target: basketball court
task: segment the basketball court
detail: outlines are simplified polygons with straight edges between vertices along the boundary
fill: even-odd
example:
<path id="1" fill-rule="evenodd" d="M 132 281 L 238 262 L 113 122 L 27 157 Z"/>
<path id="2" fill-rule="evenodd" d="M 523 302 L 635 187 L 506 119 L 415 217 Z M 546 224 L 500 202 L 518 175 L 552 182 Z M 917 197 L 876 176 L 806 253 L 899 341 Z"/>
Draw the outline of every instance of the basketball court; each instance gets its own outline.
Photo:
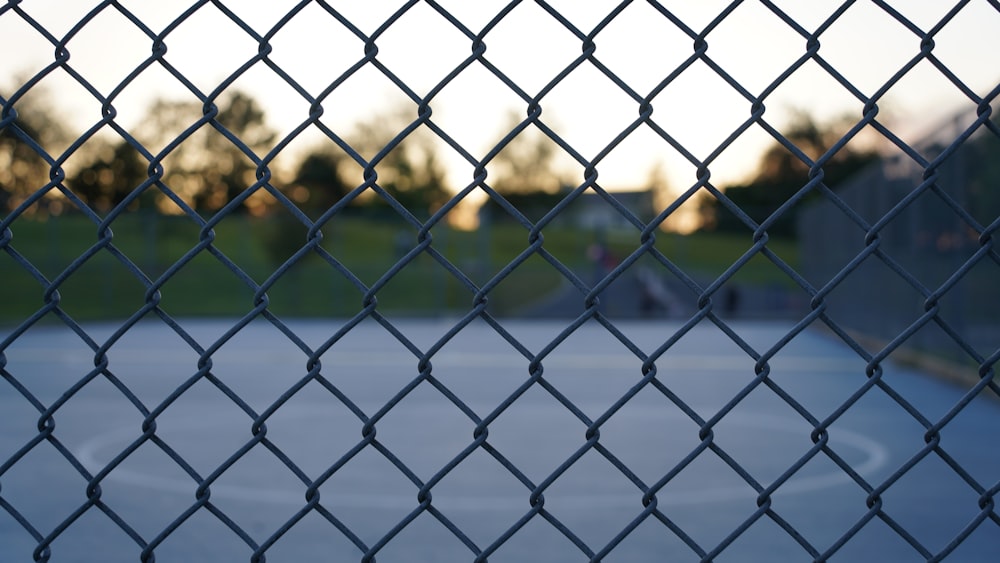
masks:
<path id="1" fill-rule="evenodd" d="M 945 425 L 936 443 L 925 425 L 877 386 L 841 409 L 866 383 L 866 361 L 829 335 L 807 329 L 778 350 L 767 364 L 767 381 L 756 378 L 755 360 L 711 322 L 701 322 L 654 359 L 655 381 L 641 387 L 644 360 L 680 332 L 680 322 L 638 321 L 615 323 L 626 343 L 593 320 L 564 337 L 567 321 L 500 320 L 507 337 L 479 320 L 450 336 L 456 319 L 392 320 L 396 334 L 370 319 L 343 333 L 344 321 L 289 321 L 298 343 L 262 319 L 229 336 L 233 320 L 180 320 L 201 351 L 160 322 L 143 322 L 128 331 L 108 349 L 106 370 L 135 396 L 131 400 L 101 372 L 70 396 L 64 393 L 95 370 L 95 353 L 76 333 L 52 326 L 34 328 L 15 339 L 5 351 L 5 370 L 46 408 L 58 401 L 51 434 L 81 469 L 101 477 L 99 503 L 72 517 L 87 502 L 88 484 L 77 468 L 47 440 L 23 451 L 39 434 L 40 414 L 7 380 L 0 385 L 0 464 L 0 493 L 51 544 L 51 562 L 138 562 L 143 547 L 114 521 L 121 520 L 154 551 L 156 561 L 249 561 L 256 544 L 270 561 L 360 561 L 365 544 L 380 561 L 473 561 L 473 545 L 492 561 L 585 561 L 606 551 L 603 561 L 698 561 L 700 557 L 671 527 L 708 553 L 724 545 L 714 561 L 813 561 L 802 541 L 823 555 L 849 534 L 832 561 L 921 561 L 927 559 L 892 528 L 893 523 L 935 555 L 973 527 L 950 560 L 991 562 L 1000 543 L 1000 526 L 981 516 L 979 487 L 989 490 L 1000 480 L 1000 403 L 979 396 Z M 948 415 L 965 390 L 910 369 L 886 364 L 881 379 L 931 425 Z M 38 543 L 8 511 L 0 510 L 0 561 L 30 561 Z M 729 325 L 752 350 L 764 355 L 792 328 L 788 323 L 734 322 Z M 99 323 L 84 328 L 97 345 L 107 343 L 119 326 Z M 801 410 L 829 429 L 817 434 Z M 192 474 L 210 481 L 201 491 Z M 442 521 L 462 531 L 465 544 Z M 779 522 L 797 530 L 798 542 Z M 859 481 L 879 491 L 876 499 Z"/>

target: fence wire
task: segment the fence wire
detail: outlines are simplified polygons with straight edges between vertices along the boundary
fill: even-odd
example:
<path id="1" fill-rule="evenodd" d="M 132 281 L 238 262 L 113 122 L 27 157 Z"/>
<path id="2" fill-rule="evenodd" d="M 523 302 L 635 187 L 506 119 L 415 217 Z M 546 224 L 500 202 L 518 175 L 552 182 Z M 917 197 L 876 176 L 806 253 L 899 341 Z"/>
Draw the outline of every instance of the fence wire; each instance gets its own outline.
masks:
<path id="1" fill-rule="evenodd" d="M 914 147 L 925 155 L 926 165 L 900 155 L 882 160 L 837 189 L 838 197 L 871 226 L 864 230 L 867 243 L 878 243 L 880 253 L 891 258 L 889 262 L 869 261 L 860 264 L 824 300 L 837 311 L 841 326 L 887 342 L 906 330 L 916 312 L 936 310 L 936 322 L 912 331 L 905 346 L 947 357 L 962 358 L 962 348 L 971 345 L 985 351 L 996 339 L 997 301 L 989 297 L 995 283 L 991 269 L 983 268 L 975 254 L 981 247 L 985 257 L 995 252 L 979 243 L 988 241 L 1000 209 L 1000 201 L 989 185 L 995 185 L 996 174 L 991 156 L 997 150 L 995 134 L 966 129 L 966 122 L 975 122 L 978 116 L 958 115 Z M 862 246 L 846 238 L 822 237 L 821 232 L 850 232 L 857 229 L 850 214 L 842 213 L 832 201 L 816 205 L 803 214 L 802 234 L 807 262 L 802 268 L 821 279 L 834 277 L 841 266 L 853 260 Z M 866 287 L 892 287 L 899 283 L 910 285 L 915 290 L 888 291 L 876 294 L 862 290 Z M 934 325 L 964 335 L 957 342 L 934 329 Z M 904 277 L 891 273 L 893 267 L 904 269 Z M 953 141 L 966 136 L 970 139 L 960 146 Z"/>
<path id="2" fill-rule="evenodd" d="M 802 560 L 828 561 L 873 527 L 889 528 L 918 560 L 939 561 L 951 555 L 972 535 L 1000 525 L 994 498 L 1000 486 L 1000 467 L 984 480 L 951 455 L 941 431 L 973 404 L 1000 392 L 993 375 L 999 355 L 996 307 L 1000 257 L 993 238 L 999 226 L 994 158 L 1000 129 L 991 115 L 1000 84 L 982 98 L 936 57 L 934 38 L 969 2 L 958 2 L 929 30 L 915 24 L 885 1 L 872 3 L 915 35 L 917 46 L 909 60 L 872 94 L 865 94 L 824 58 L 823 34 L 855 4 L 846 1 L 810 30 L 772 1 L 759 3 L 802 39 L 803 51 L 757 95 L 712 58 L 711 35 L 744 3 L 732 2 L 703 28 L 693 28 L 664 3 L 647 2 L 661 17 L 690 39 L 687 58 L 644 94 L 603 64 L 598 46 L 602 30 L 634 3 L 620 2 L 591 30 L 581 29 L 549 2 L 534 3 L 579 42 L 580 54 L 534 93 L 489 61 L 490 33 L 522 3 L 510 2 L 478 30 L 434 0 L 406 1 L 370 35 L 326 1 L 303 0 L 267 31 L 257 30 L 221 1 L 198 1 L 158 32 L 121 2 L 103 1 L 59 38 L 32 16 L 32 2 L 8 1 L 0 9 L 0 19 L 29 25 L 55 49 L 52 61 L 0 101 L 0 130 L 45 168 L 47 180 L 22 194 L 5 193 L 9 208 L 0 223 L 5 278 L 29 276 L 34 292 L 4 295 L 6 302 L 31 301 L 31 313 L 14 321 L 0 343 L 0 367 L 6 394 L 38 421 L 30 439 L 13 445 L 0 460 L 0 507 L 10 534 L 31 536 L 31 552 L 0 551 L 4 561 L 63 561 L 80 555 L 60 552 L 60 539 L 97 516 L 135 549 L 135 559 L 150 563 L 184 524 L 211 514 L 218 534 L 236 538 L 240 558 L 264 562 L 272 548 L 308 520 L 319 519 L 356 549 L 360 561 L 375 561 L 419 519 L 432 518 L 463 546 L 468 560 L 487 561 L 515 538 L 543 525 L 559 534 L 578 560 L 612 560 L 623 542 L 651 523 L 686 546 L 685 560 L 743 560 L 733 546 L 760 522 L 770 522 L 798 546 Z M 819 66 L 864 108 L 860 119 L 826 152 L 813 159 L 765 118 L 765 100 L 806 64 Z M 750 129 L 761 129 L 808 167 L 808 177 L 795 195 L 764 220 L 756 222 L 711 181 L 712 165 Z M 640 216 L 597 182 L 599 162 L 639 128 L 651 130 L 697 169 L 697 180 L 651 218 Z M 653 112 L 657 95 L 695 65 L 705 65 L 751 105 L 751 114 L 706 158 L 697 158 Z M 715 430 L 755 392 L 771 394 L 808 424 L 811 447 L 770 482 L 759 479 L 715 438 Z M 586 157 L 541 118 L 547 94 L 582 66 L 598 71 L 633 102 L 638 115 L 593 158 Z M 853 350 L 864 365 L 863 383 L 832 412 L 816 413 L 772 377 L 772 362 L 797 336 L 820 327 Z M 584 169 L 584 178 L 538 218 L 528 216 L 492 185 L 486 166 L 519 135 L 534 127 Z M 638 368 L 632 385 L 594 417 L 544 376 L 544 367 L 582 327 L 598 325 L 629 352 Z M 601 430 L 640 394 L 656 393 L 695 426 L 695 446 L 652 481 L 641 477 L 602 440 Z M 472 68 L 488 73 L 520 100 L 525 116 L 481 158 L 433 120 L 431 98 Z M 976 107 L 975 115 L 935 140 L 934 150 L 909 144 L 879 120 L 879 102 L 919 63 L 929 63 Z M 429 388 L 466 418 L 473 432 L 458 454 L 423 477 L 378 436 L 379 425 L 416 389 Z M 875 394 L 887 398 L 917 425 L 923 445 L 884 479 L 867 479 L 831 442 L 831 430 L 846 413 Z M 473 178 L 428 216 L 422 216 L 384 186 L 379 165 L 417 129 L 427 129 L 474 168 Z M 367 156 L 320 120 L 340 86 L 363 69 L 378 71 L 412 102 L 416 117 L 391 140 Z M 585 438 L 555 469 L 539 478 L 530 474 L 491 439 L 491 425 L 528 395 L 543 392 L 583 426 Z M 428 94 L 420 95 L 379 59 L 379 40 L 417 6 L 430 9 L 463 35 L 470 51 Z M 584 536 L 546 505 L 545 497 L 583 457 L 597 454 L 631 483 L 636 509 L 631 521 L 601 538 Z M 706 417 L 665 383 L 671 353 L 685 337 L 706 324 L 717 328 L 718 338 L 739 348 L 753 364 L 752 378 L 725 393 L 731 398 Z M 696 276 L 656 245 L 663 224 L 684 206 L 706 195 L 742 223 L 749 243 L 744 253 L 713 279 Z M 363 180 L 319 214 L 308 214 L 276 184 L 272 168 L 277 155 L 309 128 L 317 128 L 362 169 Z M 528 376 L 482 415 L 439 377 L 433 363 L 440 351 L 477 324 L 487 324 Z M 317 94 L 295 80 L 271 56 L 282 28 L 307 6 L 317 7 L 360 41 L 360 55 L 355 64 Z M 941 547 L 910 531 L 883 501 L 887 493 L 926 459 L 942 462 L 965 484 L 972 517 Z M 265 65 L 302 97 L 310 109 L 301 124 L 263 152 L 220 120 L 220 98 L 256 65 Z M 206 473 L 190 464 L 179 445 L 158 433 L 158 419 L 203 385 L 216 389 L 237 409 L 252 435 Z M 485 453 L 519 484 L 524 510 L 505 530 L 487 538 L 467 532 L 469 521 L 434 504 L 434 489 L 459 467 Z M 307 469 L 268 432 L 268 424 L 305 388 L 318 389 L 352 413 L 362 437 L 315 472 Z M 414 497 L 408 511 L 376 537 L 361 532 L 319 491 L 355 459 L 375 454 L 398 471 Z M 450 260 L 433 235 L 471 194 L 483 194 L 526 234 L 525 244 L 493 274 L 483 277 Z M 220 12 L 258 46 L 257 53 L 206 93 L 167 60 L 170 32 L 208 8 Z M 402 346 L 416 364 L 411 378 L 373 411 L 346 392 L 322 363 L 367 322 L 381 326 L 388 346 Z M 225 345 L 261 321 L 272 327 L 306 360 L 307 374 L 260 406 L 218 376 Z M 711 540 L 696 536 L 664 501 L 671 485 L 707 455 L 729 466 L 755 498 L 749 511 Z M 787 279 L 806 307 L 787 332 L 766 347 L 752 345 L 720 305 L 741 268 L 764 259 Z M 167 177 L 169 155 L 208 128 L 217 132 L 249 162 L 252 180 L 210 214 L 196 208 Z M 773 500 L 791 480 L 816 459 L 834 466 L 864 495 L 853 523 L 826 542 L 808 538 Z M 597 195 L 629 228 L 634 246 L 593 280 L 546 247 L 545 234 L 580 198 Z M 319 259 L 327 273 L 347 282 L 357 297 L 352 314 L 317 346 L 272 309 L 270 293 L 306 259 Z M 418 345 L 379 304 L 389 285 L 428 258 L 457 283 L 466 302 L 443 335 L 428 346 Z M 170 74 L 203 106 L 201 118 L 160 148 L 148 147 L 116 120 L 115 100 L 153 66 Z M 264 450 L 300 482 L 305 496 L 280 527 L 261 529 L 242 524 L 212 493 L 225 476 Z M 541 261 L 569 287 L 576 309 L 555 335 L 539 341 L 523 342 L 490 307 L 491 296 L 520 270 Z M 344 257 L 324 244 L 323 233 L 348 216 L 351 203 L 374 193 L 415 235 L 392 265 L 373 278 L 359 276 Z M 249 273 L 216 240 L 219 227 L 262 193 L 271 197 L 304 235 L 287 258 L 264 277 Z M 220 335 L 202 338 L 170 312 L 166 295 L 192 264 L 209 259 L 226 270 L 252 297 L 246 310 Z M 196 370 L 158 401 L 140 396 L 114 366 L 117 355 L 138 325 L 158 321 L 197 357 Z M 601 303 L 612 287 L 640 268 L 652 266 L 691 306 L 654 346 L 639 345 Z M 142 158 L 144 179 L 104 213 L 93 207 L 65 181 L 72 158 L 101 130 L 113 132 Z M 102 118 L 60 152 L 50 152 L 39 132 L 23 126 L 20 102 L 56 71 L 66 73 L 101 105 Z M 188 494 L 195 497 L 159 527 L 138 526 L 107 497 L 119 494 L 113 477 L 149 448 L 186 478 Z M 113 11 L 146 37 L 152 51 L 108 94 L 73 68 L 71 38 Z M 943 413 L 926 414 L 883 374 L 890 360 L 907 347 L 938 350 L 976 374 L 961 399 Z M 124 447 L 95 472 L 69 444 L 72 430 L 56 423 L 92 390 L 110 387 L 138 416 Z M 167 198 L 198 237 L 171 265 L 155 271 L 143 266 L 112 231 L 130 216 L 130 207 L 152 193 Z M 65 326 L 92 359 L 94 366 L 56 393 L 40 393 L 7 355 L 40 326 Z M 141 286 L 141 298 L 126 319 L 98 330 L 75 317 L 63 289 L 101 257 Z M 32 215 L 56 201 L 64 208 L 47 219 L 54 224 L 71 212 L 86 218 L 97 237 L 55 274 L 18 249 Z M 843 187 L 824 183 L 824 167 L 865 129 L 875 129 L 898 154 Z M 72 498 L 50 501 L 45 491 L 20 491 L 7 483 L 42 450 L 66 461 L 81 478 Z M 776 252 L 768 228 L 804 204 L 801 272 Z M 74 507 L 38 517 L 34 501 Z"/>

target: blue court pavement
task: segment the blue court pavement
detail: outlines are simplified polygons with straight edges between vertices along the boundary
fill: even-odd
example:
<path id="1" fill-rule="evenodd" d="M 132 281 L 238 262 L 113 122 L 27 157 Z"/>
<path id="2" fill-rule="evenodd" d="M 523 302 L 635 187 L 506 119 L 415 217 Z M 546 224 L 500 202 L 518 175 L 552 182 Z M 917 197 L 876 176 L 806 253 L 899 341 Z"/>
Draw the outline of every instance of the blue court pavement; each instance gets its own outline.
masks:
<path id="1" fill-rule="evenodd" d="M 816 553 L 843 562 L 908 562 L 949 551 L 948 562 L 993 562 L 1000 552 L 1000 522 L 989 494 L 1000 482 L 1000 400 L 978 395 L 953 416 L 967 389 L 888 361 L 879 377 L 892 393 L 876 386 L 867 389 L 866 360 L 829 334 L 808 329 L 790 340 L 767 362 L 767 381 L 756 378 L 755 360 L 717 326 L 703 320 L 644 368 L 641 356 L 654 354 L 683 327 L 672 321 L 616 322 L 625 343 L 592 319 L 563 339 L 566 320 L 500 320 L 508 338 L 477 320 L 438 347 L 456 320 L 393 319 L 398 335 L 368 319 L 326 347 L 345 321 L 289 321 L 298 345 L 265 320 L 256 320 L 216 347 L 235 320 L 179 320 L 179 326 L 209 355 L 203 356 L 162 322 L 141 322 L 108 348 L 106 372 L 78 386 L 95 368 L 95 352 L 75 332 L 52 325 L 35 327 L 9 342 L 0 361 L 0 562 L 22 563 L 47 555 L 52 563 L 114 563 L 141 560 L 144 546 L 157 562 L 247 562 L 258 547 L 270 562 L 361 561 L 364 545 L 381 561 L 472 561 L 485 550 L 489 561 L 576 562 L 601 555 L 606 562 L 698 561 L 707 553 L 720 562 L 813 561 Z M 773 348 L 792 327 L 788 323 L 735 321 L 728 325 L 758 354 Z M 103 345 L 119 326 L 111 323 L 84 325 L 95 344 Z M 650 366 L 656 370 L 654 382 L 635 389 Z M 303 349 L 323 350 L 316 364 Z M 525 389 L 534 368 L 542 379 Z M 806 416 L 828 425 L 819 433 Z M 211 481 L 201 489 L 192 474 Z M 927 430 L 947 418 L 937 434 Z M 56 405 L 50 419 L 40 413 Z"/>

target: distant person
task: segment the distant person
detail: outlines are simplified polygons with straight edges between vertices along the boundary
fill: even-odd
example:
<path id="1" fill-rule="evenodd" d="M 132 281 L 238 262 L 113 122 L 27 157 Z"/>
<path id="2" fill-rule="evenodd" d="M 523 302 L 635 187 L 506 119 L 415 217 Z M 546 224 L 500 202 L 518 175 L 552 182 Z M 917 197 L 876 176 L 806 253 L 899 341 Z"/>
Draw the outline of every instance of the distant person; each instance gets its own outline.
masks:
<path id="1" fill-rule="evenodd" d="M 736 286 L 728 286 L 723 294 L 723 307 L 726 314 L 730 316 L 735 316 L 739 309 L 740 305 L 741 297 L 739 288 Z"/>
<path id="2" fill-rule="evenodd" d="M 617 258 L 604 244 L 598 243 L 594 243 L 587 248 L 587 257 L 596 265 L 603 269 L 604 273 L 608 273 L 618 266 L 619 262 Z"/>

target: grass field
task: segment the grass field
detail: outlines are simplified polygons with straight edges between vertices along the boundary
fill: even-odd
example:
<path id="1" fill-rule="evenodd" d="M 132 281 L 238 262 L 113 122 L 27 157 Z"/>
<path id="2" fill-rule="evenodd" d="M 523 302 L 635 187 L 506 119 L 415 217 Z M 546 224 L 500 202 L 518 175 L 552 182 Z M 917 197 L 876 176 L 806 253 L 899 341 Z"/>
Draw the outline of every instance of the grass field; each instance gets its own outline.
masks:
<path id="1" fill-rule="evenodd" d="M 471 308 L 476 292 L 427 253 L 421 253 L 389 279 L 382 279 L 398 259 L 417 246 L 417 232 L 403 223 L 352 217 L 338 218 L 323 228 L 322 247 L 358 280 L 353 281 L 327 260 L 313 253 L 274 274 L 305 240 L 305 228 L 288 222 L 237 216 L 227 217 L 213 229 L 212 247 L 224 256 L 221 260 L 207 249 L 191 254 L 201 241 L 201 228 L 189 218 L 134 214 L 121 216 L 111 224 L 111 244 L 129 260 L 124 260 L 100 243 L 97 225 L 82 216 L 63 216 L 43 221 L 19 219 L 11 224 L 12 239 L 0 258 L 5 297 L 0 308 L 0 322 L 17 324 L 56 296 L 46 292 L 47 283 L 52 283 L 64 311 L 78 319 L 123 318 L 142 308 L 150 284 L 157 283 L 161 307 L 172 316 L 228 316 L 245 314 L 255 307 L 255 286 L 267 285 L 268 308 L 280 315 L 307 317 L 355 315 L 364 306 L 366 290 L 374 286 L 379 310 L 400 314 L 429 315 Z M 485 285 L 528 247 L 528 231 L 518 224 L 498 223 L 477 231 L 459 231 L 442 225 L 432 228 L 433 247 L 477 286 Z M 663 254 L 697 279 L 713 280 L 752 245 L 751 236 L 704 234 L 684 236 L 659 232 L 656 245 Z M 617 259 L 625 259 L 640 246 L 639 232 L 611 232 L 599 238 L 593 231 L 554 225 L 543 230 L 544 249 L 584 280 L 593 280 L 598 267 L 588 255 L 588 248 L 600 240 Z M 563 276 L 547 261 L 535 253 L 489 291 L 489 308 L 494 314 L 509 315 L 550 293 L 564 282 Z M 742 284 L 789 284 L 790 280 L 762 256 L 755 256 L 736 276 Z M 795 243 L 777 240 L 768 246 L 792 265 L 796 265 Z M 650 256 L 642 256 L 640 263 L 656 267 Z M 182 268 L 174 268 L 175 262 L 189 260 Z M 88 259 L 79 259 L 96 247 Z"/>

